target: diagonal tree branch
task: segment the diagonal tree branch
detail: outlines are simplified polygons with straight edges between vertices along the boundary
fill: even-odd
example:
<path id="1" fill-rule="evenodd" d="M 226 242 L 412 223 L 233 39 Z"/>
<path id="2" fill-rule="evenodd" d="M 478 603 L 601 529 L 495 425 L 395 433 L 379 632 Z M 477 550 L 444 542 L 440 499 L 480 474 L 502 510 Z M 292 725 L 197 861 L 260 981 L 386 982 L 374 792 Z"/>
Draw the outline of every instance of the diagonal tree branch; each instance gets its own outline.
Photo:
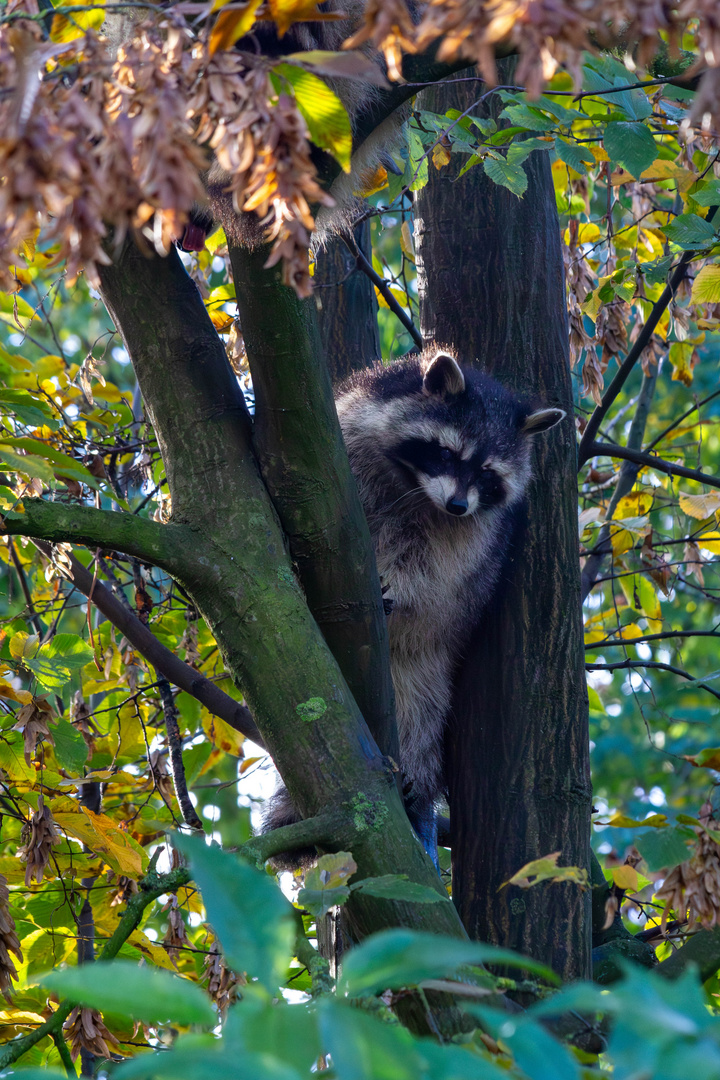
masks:
<path id="1" fill-rule="evenodd" d="M 600 442 L 594 442 L 589 446 L 590 456 L 603 456 L 623 459 L 634 463 L 640 466 L 647 466 L 671 476 L 679 476 L 693 480 L 711 487 L 720 488 L 720 477 L 708 475 L 697 469 L 692 469 L 672 463 L 648 453 L 610 443 Z"/>
<path id="2" fill-rule="evenodd" d="M 354 255 L 358 267 L 369 279 L 382 295 L 389 308 L 405 328 L 409 332 L 418 348 L 422 349 L 424 345 L 422 335 L 413 322 L 393 295 L 386 280 L 377 273 L 371 263 L 357 245 L 352 235 L 345 233 L 341 236 L 350 251 Z"/>
<path id="3" fill-rule="evenodd" d="M 92 602 L 154 668 L 170 682 L 196 699 L 213 714 L 260 746 L 265 746 L 248 708 L 235 700 L 194 668 L 180 660 L 173 652 L 161 643 L 127 606 L 123 605 L 106 586 L 96 579 L 93 586 L 93 575 L 71 554 L 72 584 L 88 598 L 92 594 Z M 35 541 L 37 547 L 46 555 L 50 554 L 49 546 L 40 541 Z"/>
<path id="4" fill-rule="evenodd" d="M 601 405 L 595 409 L 582 436 L 578 449 L 578 469 L 594 454 L 595 439 L 601 424 L 649 342 L 652 335 L 661 317 L 673 298 L 684 277 L 690 262 L 697 257 L 697 251 L 685 251 L 682 256 L 670 280 L 660 297 L 653 306 L 652 310 L 639 335 L 603 396 Z M 717 212 L 718 207 L 711 207 L 705 220 L 711 222 Z"/>

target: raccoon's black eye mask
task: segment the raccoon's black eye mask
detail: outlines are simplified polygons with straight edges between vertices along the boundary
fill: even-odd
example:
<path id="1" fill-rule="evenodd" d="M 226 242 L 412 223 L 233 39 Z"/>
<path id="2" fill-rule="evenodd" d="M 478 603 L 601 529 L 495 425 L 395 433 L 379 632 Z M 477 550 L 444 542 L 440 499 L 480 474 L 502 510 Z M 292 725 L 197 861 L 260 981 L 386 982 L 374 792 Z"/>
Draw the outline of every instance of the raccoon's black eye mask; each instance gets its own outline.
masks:
<path id="1" fill-rule="evenodd" d="M 445 474 L 449 471 L 447 466 L 458 463 L 458 457 L 452 450 L 437 443 L 419 439 L 406 439 L 393 449 L 390 456 L 401 464 L 422 472 L 431 477 Z"/>

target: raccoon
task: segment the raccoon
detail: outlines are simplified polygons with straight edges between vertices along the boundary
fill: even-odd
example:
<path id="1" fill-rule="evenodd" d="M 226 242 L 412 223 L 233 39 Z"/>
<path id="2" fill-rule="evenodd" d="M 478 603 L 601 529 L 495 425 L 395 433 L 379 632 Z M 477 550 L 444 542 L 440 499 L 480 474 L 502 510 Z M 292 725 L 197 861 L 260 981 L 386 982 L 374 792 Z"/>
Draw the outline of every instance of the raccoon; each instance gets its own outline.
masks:
<path id="1" fill-rule="evenodd" d="M 490 377 L 460 365 L 453 350 L 436 348 L 386 367 L 381 364 L 355 374 L 337 390 L 336 405 L 344 440 L 372 537 L 388 618 L 391 670 L 395 692 L 401 766 L 408 815 L 419 838 L 437 866 L 436 803 L 444 793 L 442 739 L 450 708 L 452 678 L 464 641 L 498 587 L 510 537 L 530 478 L 531 437 L 552 428 L 566 416 L 562 408 L 533 408 Z M 267 824 L 272 827 L 288 821 L 285 792 L 271 810 Z"/>

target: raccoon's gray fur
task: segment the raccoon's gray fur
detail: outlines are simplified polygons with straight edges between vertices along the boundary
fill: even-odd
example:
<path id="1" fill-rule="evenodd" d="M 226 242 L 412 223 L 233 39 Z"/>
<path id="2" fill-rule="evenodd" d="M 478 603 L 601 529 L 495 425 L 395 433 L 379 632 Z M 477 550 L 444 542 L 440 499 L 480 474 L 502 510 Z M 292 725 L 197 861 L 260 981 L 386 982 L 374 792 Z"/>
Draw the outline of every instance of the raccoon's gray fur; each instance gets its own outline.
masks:
<path id="1" fill-rule="evenodd" d="M 374 544 L 378 570 L 388 608 L 391 670 L 395 691 L 402 771 L 410 817 L 427 850 L 435 857 L 434 805 L 443 792 L 442 736 L 449 709 L 453 673 L 464 640 L 497 589 L 513 525 L 530 477 L 531 436 L 555 426 L 566 414 L 558 408 L 533 409 L 493 379 L 471 369 L 461 369 L 452 350 L 435 349 L 386 367 L 381 364 L 356 374 L 338 390 L 336 401 L 341 428 Z M 281 800 L 271 811 L 269 825 L 279 824 L 289 805 Z"/>

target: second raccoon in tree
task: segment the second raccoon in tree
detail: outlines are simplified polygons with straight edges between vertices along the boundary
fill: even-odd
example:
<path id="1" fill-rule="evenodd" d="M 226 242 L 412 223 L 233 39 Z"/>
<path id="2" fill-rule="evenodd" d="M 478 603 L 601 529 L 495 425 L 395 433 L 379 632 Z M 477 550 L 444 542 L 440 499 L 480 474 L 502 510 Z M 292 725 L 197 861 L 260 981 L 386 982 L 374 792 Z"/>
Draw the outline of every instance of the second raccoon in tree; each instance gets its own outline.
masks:
<path id="1" fill-rule="evenodd" d="M 436 803 L 445 792 L 441 743 L 449 713 L 453 672 L 471 630 L 495 593 L 530 476 L 531 438 L 557 424 L 566 414 L 559 408 L 534 409 L 493 379 L 474 370 L 461 368 L 451 350 L 434 349 L 386 367 L 381 364 L 356 374 L 337 391 L 336 404 L 345 443 L 371 533 L 388 613 L 391 669 L 396 699 L 401 766 L 408 814 L 423 845 L 437 864 Z M 275 827 L 291 820 L 285 791 L 273 803 L 265 825 Z"/>

